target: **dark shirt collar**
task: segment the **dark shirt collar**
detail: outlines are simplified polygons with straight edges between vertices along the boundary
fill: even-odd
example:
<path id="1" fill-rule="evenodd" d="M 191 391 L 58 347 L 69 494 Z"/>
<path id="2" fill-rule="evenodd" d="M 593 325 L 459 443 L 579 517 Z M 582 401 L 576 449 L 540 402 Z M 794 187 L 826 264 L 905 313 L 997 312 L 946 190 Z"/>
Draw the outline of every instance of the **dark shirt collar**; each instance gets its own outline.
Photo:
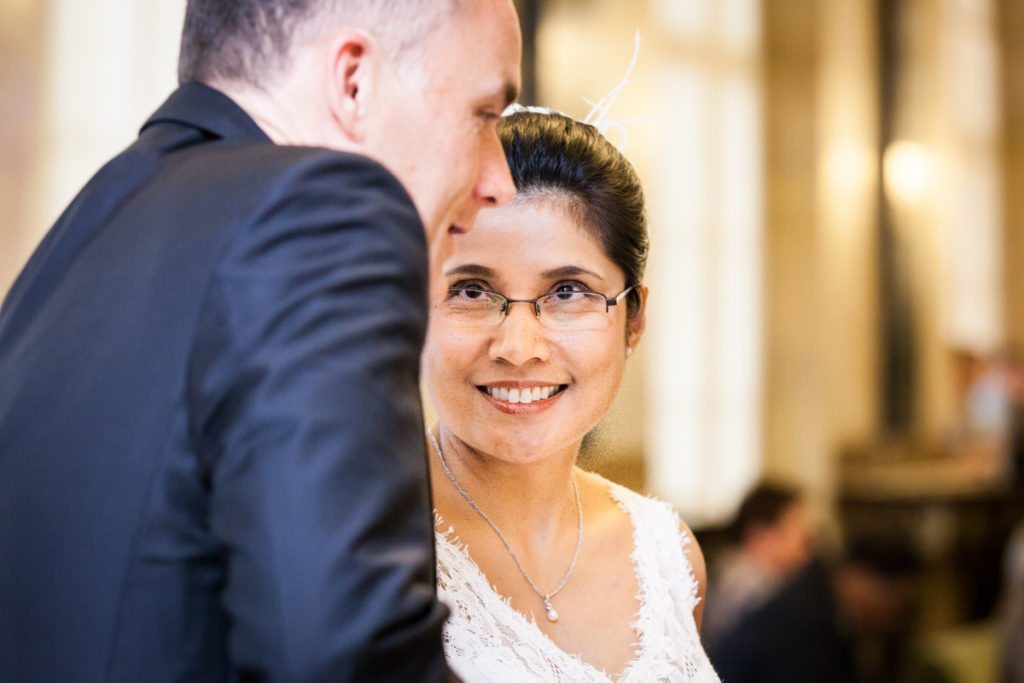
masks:
<path id="1" fill-rule="evenodd" d="M 174 123 L 195 127 L 216 138 L 257 142 L 270 142 L 269 138 L 248 114 L 225 94 L 209 86 L 194 81 L 180 86 L 149 119 L 143 126 L 142 130 L 159 123 Z"/>

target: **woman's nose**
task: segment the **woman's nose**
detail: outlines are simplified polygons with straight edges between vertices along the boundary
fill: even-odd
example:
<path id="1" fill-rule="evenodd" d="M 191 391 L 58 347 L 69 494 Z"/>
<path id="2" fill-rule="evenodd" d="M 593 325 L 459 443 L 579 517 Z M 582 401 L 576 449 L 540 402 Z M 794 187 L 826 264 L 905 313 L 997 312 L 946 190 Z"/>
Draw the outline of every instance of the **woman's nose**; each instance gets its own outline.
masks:
<path id="1" fill-rule="evenodd" d="M 505 318 L 497 325 L 490 349 L 491 360 L 503 360 L 513 365 L 523 365 L 533 360 L 544 361 L 548 360 L 550 350 L 543 326 L 535 314 L 534 304 L 524 302 L 510 305 Z"/>

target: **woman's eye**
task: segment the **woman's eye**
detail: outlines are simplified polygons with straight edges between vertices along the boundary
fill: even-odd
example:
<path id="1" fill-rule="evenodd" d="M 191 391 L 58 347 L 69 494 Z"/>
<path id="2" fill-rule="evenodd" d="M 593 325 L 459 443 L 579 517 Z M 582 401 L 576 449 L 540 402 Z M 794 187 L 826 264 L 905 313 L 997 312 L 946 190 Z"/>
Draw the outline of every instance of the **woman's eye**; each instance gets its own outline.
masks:
<path id="1" fill-rule="evenodd" d="M 448 289 L 448 295 L 449 299 L 476 300 L 484 297 L 486 291 L 481 284 L 473 282 L 462 283 L 460 282 Z"/>
<path id="2" fill-rule="evenodd" d="M 587 287 L 580 283 L 576 282 L 563 282 L 555 285 L 554 291 L 560 292 L 565 291 L 587 291 Z"/>
<path id="3" fill-rule="evenodd" d="M 552 293 L 556 295 L 559 300 L 572 300 L 580 294 L 592 291 L 580 282 L 563 282 L 558 284 L 552 289 Z"/>

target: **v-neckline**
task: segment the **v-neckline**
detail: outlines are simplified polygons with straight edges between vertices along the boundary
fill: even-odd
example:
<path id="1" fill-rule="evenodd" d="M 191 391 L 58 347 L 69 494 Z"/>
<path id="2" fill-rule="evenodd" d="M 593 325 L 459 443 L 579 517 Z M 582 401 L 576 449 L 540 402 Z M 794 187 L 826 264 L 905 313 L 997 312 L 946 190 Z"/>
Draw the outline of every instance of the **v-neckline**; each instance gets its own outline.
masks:
<path id="1" fill-rule="evenodd" d="M 600 676 L 611 683 L 620 683 L 627 680 L 631 671 L 644 661 L 648 653 L 648 638 L 642 625 L 650 622 L 650 587 L 646 573 L 640 565 L 641 561 L 639 537 L 642 531 L 636 515 L 621 493 L 619 485 L 607 480 L 603 480 L 607 486 L 609 496 L 629 518 L 632 531 L 632 546 L 630 561 L 637 585 L 638 607 L 630 622 L 630 628 L 637 637 L 637 645 L 633 655 L 617 675 L 613 678 L 603 669 L 585 660 L 578 654 L 570 653 L 562 648 L 530 618 L 511 605 L 510 599 L 499 592 L 469 554 L 465 544 L 456 536 L 451 525 L 446 532 L 439 530 L 444 524 L 444 520 L 435 508 L 435 537 L 439 543 L 446 544 L 462 557 L 496 602 L 500 603 L 510 618 L 530 630 L 551 650 L 557 653 L 559 657 L 574 661 L 592 673 Z"/>

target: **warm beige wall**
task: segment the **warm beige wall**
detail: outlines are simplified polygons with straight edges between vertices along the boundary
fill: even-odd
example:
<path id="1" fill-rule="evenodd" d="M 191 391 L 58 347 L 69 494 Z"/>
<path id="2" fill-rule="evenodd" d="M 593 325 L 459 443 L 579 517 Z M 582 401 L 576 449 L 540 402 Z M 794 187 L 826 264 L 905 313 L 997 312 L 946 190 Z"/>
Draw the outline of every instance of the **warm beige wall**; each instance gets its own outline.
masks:
<path id="1" fill-rule="evenodd" d="M 0 71 L 4 78 L 0 101 L 0 142 L 4 152 L 0 165 L 0 204 L 4 211 L 0 231 L 0 293 L 4 293 L 40 239 L 85 182 L 112 156 L 135 139 L 138 128 L 176 85 L 175 65 L 185 2 L 139 2 L 135 0 L 0 0 Z"/>
<path id="2" fill-rule="evenodd" d="M 0 208 L 0 299 L 4 295 L 33 248 L 36 240 L 29 224 L 31 219 L 33 179 L 39 171 L 38 147 L 42 121 L 41 90 L 43 66 L 43 40 L 44 8 L 42 3 L 31 0 L 0 0 Z"/>

